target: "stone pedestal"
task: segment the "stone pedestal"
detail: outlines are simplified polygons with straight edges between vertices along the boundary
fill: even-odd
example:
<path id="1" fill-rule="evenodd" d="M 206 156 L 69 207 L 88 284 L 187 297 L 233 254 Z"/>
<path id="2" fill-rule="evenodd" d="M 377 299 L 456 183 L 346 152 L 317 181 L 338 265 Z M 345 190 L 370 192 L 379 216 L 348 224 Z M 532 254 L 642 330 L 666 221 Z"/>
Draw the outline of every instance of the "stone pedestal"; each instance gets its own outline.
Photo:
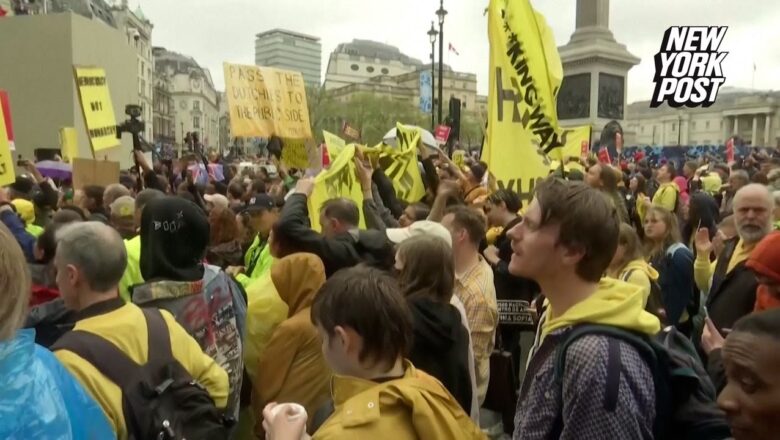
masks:
<path id="1" fill-rule="evenodd" d="M 626 78 L 629 70 L 641 60 L 629 52 L 624 45 L 618 43 L 609 29 L 609 0 L 577 0 L 576 29 L 567 45 L 559 47 L 564 73 L 564 79 L 558 95 L 557 105 L 558 115 L 562 125 L 567 127 L 590 124 L 593 128 L 593 140 L 598 139 L 602 128 L 608 121 L 615 120 L 622 124 L 626 116 Z"/>

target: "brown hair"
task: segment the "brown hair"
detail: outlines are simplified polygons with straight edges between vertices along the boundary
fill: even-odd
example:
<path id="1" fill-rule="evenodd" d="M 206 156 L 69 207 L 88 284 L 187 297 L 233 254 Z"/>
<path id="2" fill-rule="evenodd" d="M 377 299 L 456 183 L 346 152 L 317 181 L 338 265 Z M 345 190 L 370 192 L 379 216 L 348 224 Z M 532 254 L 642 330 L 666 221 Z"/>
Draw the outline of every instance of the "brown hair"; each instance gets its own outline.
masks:
<path id="1" fill-rule="evenodd" d="M 227 208 L 216 207 L 209 213 L 210 235 L 211 241 L 210 245 L 214 246 L 229 242 L 238 239 L 239 231 L 235 216 L 232 210 Z"/>
<path id="2" fill-rule="evenodd" d="M 617 247 L 620 221 L 615 207 L 605 194 L 580 182 L 572 182 L 550 177 L 540 183 L 536 190 L 535 196 L 541 208 L 541 219 L 540 226 L 551 225 L 559 225 L 558 244 L 571 249 L 579 249 L 585 253 L 577 265 L 576 272 L 579 277 L 589 282 L 598 282 L 608 267 Z"/>
<path id="3" fill-rule="evenodd" d="M 405 240 L 398 248 L 398 254 L 403 263 L 403 268 L 398 279 L 404 296 L 422 295 L 431 296 L 436 300 L 448 304 L 453 294 L 454 284 L 454 265 L 451 247 L 442 238 L 422 235 Z"/>
<path id="4" fill-rule="evenodd" d="M 450 206 L 446 211 L 445 215 L 453 215 L 453 223 L 457 228 L 466 230 L 469 236 L 469 239 L 474 245 L 479 246 L 481 242 L 485 237 L 486 231 L 486 221 L 483 213 L 474 209 L 462 205 Z"/>
<path id="5" fill-rule="evenodd" d="M 336 326 L 349 327 L 362 337 L 364 343 L 358 357 L 361 362 L 370 362 L 371 366 L 392 364 L 400 357 L 405 356 L 412 344 L 411 316 L 405 300 L 400 293 L 400 288 L 396 280 L 380 270 L 361 265 L 338 271 L 325 282 L 313 301 L 311 312 L 312 323 L 321 327 L 332 337 Z"/>
<path id="6" fill-rule="evenodd" d="M 643 249 L 641 241 L 637 233 L 633 227 L 625 223 L 621 223 L 620 226 L 618 240 L 618 245 L 624 247 L 624 254 L 622 259 L 617 266 L 622 270 L 629 262 L 643 258 Z"/>
<path id="7" fill-rule="evenodd" d="M 666 234 L 660 242 L 656 242 L 646 237 L 645 252 L 646 258 L 652 258 L 657 255 L 662 253 L 672 245 L 682 241 L 681 234 L 676 215 L 663 207 L 657 206 L 652 206 L 647 212 L 645 217 L 647 220 L 651 216 L 657 216 L 659 221 L 663 222 L 666 227 Z"/>
<path id="8" fill-rule="evenodd" d="M 24 321 L 31 292 L 31 283 L 29 271 L 26 260 L 21 248 L 12 234 L 4 225 L 0 223 L 0 342 L 11 340 Z"/>

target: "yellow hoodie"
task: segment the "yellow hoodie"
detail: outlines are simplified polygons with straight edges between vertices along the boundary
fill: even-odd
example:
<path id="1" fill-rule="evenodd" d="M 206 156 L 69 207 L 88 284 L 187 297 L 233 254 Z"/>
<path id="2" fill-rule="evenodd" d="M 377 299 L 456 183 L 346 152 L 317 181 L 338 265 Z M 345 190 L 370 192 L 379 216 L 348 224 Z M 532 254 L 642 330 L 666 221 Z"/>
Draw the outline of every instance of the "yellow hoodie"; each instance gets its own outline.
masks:
<path id="1" fill-rule="evenodd" d="M 677 203 L 679 188 L 675 182 L 668 182 L 660 185 L 655 194 L 652 201 L 652 205 L 661 207 L 671 212 L 675 212 L 675 206 Z"/>
<path id="2" fill-rule="evenodd" d="M 657 281 L 659 277 L 659 273 L 643 259 L 639 259 L 630 262 L 623 268 L 616 278 L 629 284 L 641 287 L 643 290 L 643 305 L 646 306 L 651 290 L 651 281 Z"/>
<path id="3" fill-rule="evenodd" d="M 644 310 L 646 298 L 641 287 L 611 278 L 602 278 L 595 293 L 586 299 L 576 304 L 561 315 L 552 318 L 552 305 L 545 312 L 541 334 L 542 340 L 552 331 L 583 323 L 588 323 L 613 326 L 646 334 L 653 335 L 660 331 L 660 322 L 656 317 Z"/>

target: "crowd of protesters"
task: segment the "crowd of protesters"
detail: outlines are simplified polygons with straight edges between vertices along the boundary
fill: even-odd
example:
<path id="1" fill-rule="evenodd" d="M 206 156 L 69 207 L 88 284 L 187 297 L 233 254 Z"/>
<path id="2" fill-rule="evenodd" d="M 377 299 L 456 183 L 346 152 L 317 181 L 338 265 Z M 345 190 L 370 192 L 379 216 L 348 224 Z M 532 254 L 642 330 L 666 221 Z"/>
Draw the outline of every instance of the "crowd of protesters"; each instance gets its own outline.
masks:
<path id="1" fill-rule="evenodd" d="M 125 439 L 233 438 L 314 439 L 372 438 L 431 439 L 513 438 L 518 439 L 771 439 L 780 428 L 780 231 L 780 161 L 767 154 L 754 154 L 735 164 L 697 161 L 651 164 L 646 160 L 612 165 L 591 158 L 553 171 L 526 196 L 497 186 L 486 164 L 470 158 L 458 167 L 445 153 L 420 143 L 417 149 L 427 195 L 414 204 L 400 200 L 381 167 L 359 154 L 355 162 L 363 203 L 344 198 L 328 199 L 316 214 L 309 211 L 315 180 L 278 162 L 278 150 L 246 170 L 215 154 L 153 164 L 136 152 L 137 167 L 109 186 L 70 187 L 70 182 L 47 179 L 28 161 L 14 183 L 0 192 L 0 438 Z M 208 163 L 221 165 L 221 177 L 208 172 Z M 318 215 L 321 231 L 311 229 L 310 215 Z M 203 161 L 206 178 L 192 173 Z"/>

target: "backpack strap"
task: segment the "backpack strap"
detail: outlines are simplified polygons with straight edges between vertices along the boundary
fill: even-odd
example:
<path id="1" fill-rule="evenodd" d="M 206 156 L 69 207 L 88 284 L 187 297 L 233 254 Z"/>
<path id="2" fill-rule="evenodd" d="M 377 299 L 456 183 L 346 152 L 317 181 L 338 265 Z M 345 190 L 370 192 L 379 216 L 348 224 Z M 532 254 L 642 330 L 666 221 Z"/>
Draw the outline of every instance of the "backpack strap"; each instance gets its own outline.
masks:
<path id="1" fill-rule="evenodd" d="M 563 399 L 563 383 L 566 359 L 566 352 L 570 345 L 580 338 L 587 335 L 604 336 L 608 338 L 607 375 L 604 393 L 604 409 L 609 412 L 615 411 L 617 407 L 620 387 L 621 361 L 621 352 L 620 341 L 626 342 L 639 351 L 640 356 L 647 362 L 654 380 L 657 384 L 656 374 L 659 362 L 655 351 L 649 342 L 640 335 L 630 331 L 615 327 L 595 324 L 583 324 L 575 327 L 566 334 L 557 348 L 554 361 L 554 382 L 560 391 Z M 548 438 L 559 438 L 563 428 L 563 414 L 559 411 L 553 424 L 552 436 Z"/>
<path id="2" fill-rule="evenodd" d="M 140 366 L 126 354 L 112 343 L 104 338 L 90 332 L 82 330 L 74 330 L 64 335 L 50 348 L 52 352 L 60 350 L 67 350 L 73 352 L 96 368 L 102 374 L 122 389 L 126 388 L 132 380 L 137 370 Z"/>
<path id="3" fill-rule="evenodd" d="M 170 342 L 170 334 L 166 323 L 159 309 L 155 308 L 142 308 L 146 323 L 147 329 L 147 363 L 157 369 L 169 363 L 174 360 Z"/>
<path id="4" fill-rule="evenodd" d="M 621 277 L 621 281 L 628 282 L 629 279 L 636 269 L 632 269 L 628 271 Z"/>

